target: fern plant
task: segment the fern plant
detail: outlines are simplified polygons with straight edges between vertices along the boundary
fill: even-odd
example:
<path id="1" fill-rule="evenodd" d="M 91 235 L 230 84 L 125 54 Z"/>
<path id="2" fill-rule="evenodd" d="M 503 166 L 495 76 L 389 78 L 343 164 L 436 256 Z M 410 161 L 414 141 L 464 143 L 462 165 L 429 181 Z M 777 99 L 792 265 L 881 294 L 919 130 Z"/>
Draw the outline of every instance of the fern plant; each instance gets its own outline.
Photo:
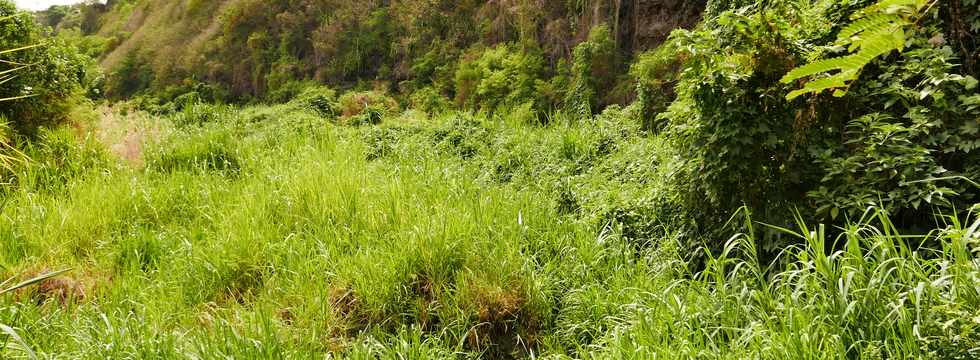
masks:
<path id="1" fill-rule="evenodd" d="M 26 64 L 10 60 L 4 59 L 7 55 L 35 48 L 41 45 L 35 44 L 8 49 L 0 50 L 0 63 L 11 68 L 0 70 L 0 86 L 16 78 L 20 72 L 34 65 L 32 64 Z M 31 94 L 23 94 L 21 95 L 6 97 L 0 97 L 0 102 L 16 100 L 34 96 Z M 25 13 L 16 13 L 16 14 L 0 17 L 0 23 L 12 19 Z"/>
<path id="2" fill-rule="evenodd" d="M 9 126 L 5 118 L 0 113 L 0 170 L 9 171 L 13 170 L 13 166 L 24 159 L 24 154 L 18 151 L 10 142 L 8 134 L 10 131 Z M 4 59 L 6 55 L 34 48 L 40 45 L 34 45 L 24 46 L 11 49 L 0 50 L 0 64 L 6 65 L 7 69 L 0 70 L 0 85 L 15 79 L 20 72 L 28 68 L 32 65 Z M 34 96 L 34 94 L 24 94 L 9 96 L 0 95 L 0 102 L 5 102 L 23 99 Z M 0 18 L 1 23 L 20 14 L 11 15 Z"/>
<path id="3" fill-rule="evenodd" d="M 939 0 L 882 0 L 852 15 L 853 22 L 840 31 L 835 43 L 836 47 L 846 47 L 848 55 L 816 61 L 793 69 L 780 80 L 784 83 L 788 83 L 809 77 L 814 77 L 804 83 L 802 88 L 789 93 L 786 98 L 791 100 L 805 94 L 814 94 L 833 89 L 835 97 L 843 97 L 850 83 L 857 79 L 865 66 L 875 59 L 893 52 L 903 50 L 906 42 L 906 32 Z"/>

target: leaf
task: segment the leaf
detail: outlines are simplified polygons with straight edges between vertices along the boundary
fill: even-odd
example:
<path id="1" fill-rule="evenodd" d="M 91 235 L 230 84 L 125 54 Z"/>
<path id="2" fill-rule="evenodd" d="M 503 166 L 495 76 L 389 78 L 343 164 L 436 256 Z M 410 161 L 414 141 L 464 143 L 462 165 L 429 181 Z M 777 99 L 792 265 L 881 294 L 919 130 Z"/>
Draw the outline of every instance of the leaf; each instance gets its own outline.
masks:
<path id="1" fill-rule="evenodd" d="M 792 100 L 801 95 L 809 93 L 818 93 L 828 89 L 832 89 L 846 86 L 846 81 L 851 80 L 856 74 L 850 72 L 846 73 L 839 73 L 832 76 L 811 81 L 805 84 L 803 89 L 797 90 L 792 92 L 787 95 L 787 100 Z"/>
<path id="2" fill-rule="evenodd" d="M 854 21 L 838 33 L 837 46 L 847 46 L 850 55 L 816 61 L 794 68 L 781 79 L 782 84 L 806 77 L 824 75 L 839 69 L 840 74 L 807 82 L 801 89 L 790 92 L 786 97 L 789 101 L 804 94 L 821 92 L 828 89 L 835 89 L 834 96 L 842 96 L 847 92 L 839 89 L 848 86 L 849 82 L 856 80 L 862 69 L 872 61 L 895 50 L 902 51 L 907 40 L 905 28 L 913 25 L 917 22 L 901 14 L 917 15 L 926 4 L 927 0 L 883 0 L 858 12 L 853 17 Z M 841 74 L 847 74 L 842 77 L 834 77 Z"/>
<path id="3" fill-rule="evenodd" d="M 902 19 L 896 15 L 879 13 L 868 17 L 859 19 L 846 26 L 838 35 L 838 42 L 850 41 L 850 38 L 868 29 L 879 28 L 892 23 L 902 21 Z"/>
<path id="4" fill-rule="evenodd" d="M 23 47 L 5 50 L 0 51 L 0 55 L 26 50 L 34 48 L 41 46 L 42 45 L 36 44 L 32 45 L 24 46 Z"/>
<path id="5" fill-rule="evenodd" d="M 70 270 L 71 269 L 64 269 L 62 270 L 48 273 L 40 275 L 31 279 L 24 281 L 6 289 L 0 289 L 0 296 L 8 293 L 40 282 L 62 274 Z"/>
<path id="6" fill-rule="evenodd" d="M 27 95 L 12 97 L 4 98 L 0 98 L 0 102 L 10 101 L 22 99 L 37 96 L 36 94 L 30 94 L 32 95 Z"/>
<path id="7" fill-rule="evenodd" d="M 978 87 L 978 80 L 975 78 L 971 76 L 967 76 L 962 80 L 964 84 L 964 88 L 967 90 L 972 90 Z"/>
<path id="8" fill-rule="evenodd" d="M 20 345 L 23 351 L 27 354 L 29 358 L 34 359 L 38 359 L 37 355 L 33 351 L 23 339 L 17 333 L 14 329 L 4 324 L 0 324 L 0 331 L 7 334 L 12 339 L 19 345 Z"/>
<path id="9" fill-rule="evenodd" d="M 970 135 L 977 135 L 980 130 L 980 125 L 978 125 L 978 121 L 968 121 L 961 126 L 960 130 L 963 134 Z"/>
<path id="10" fill-rule="evenodd" d="M 789 83 L 793 81 L 804 77 L 827 72 L 833 70 L 838 70 L 847 67 L 846 57 L 834 58 L 821 60 L 795 68 L 784 76 L 781 80 L 782 83 Z"/>

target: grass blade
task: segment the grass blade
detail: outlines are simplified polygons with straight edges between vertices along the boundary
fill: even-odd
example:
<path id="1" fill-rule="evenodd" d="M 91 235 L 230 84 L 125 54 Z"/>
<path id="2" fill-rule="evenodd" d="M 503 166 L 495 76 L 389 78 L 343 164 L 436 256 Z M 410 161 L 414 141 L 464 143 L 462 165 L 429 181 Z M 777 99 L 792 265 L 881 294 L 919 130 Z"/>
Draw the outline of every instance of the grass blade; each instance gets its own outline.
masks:
<path id="1" fill-rule="evenodd" d="M 6 334 L 17 343 L 26 354 L 32 359 L 38 359 L 37 355 L 33 351 L 23 339 L 17 333 L 14 329 L 4 324 L 0 324 L 0 331 Z"/>
<path id="2" fill-rule="evenodd" d="M 62 274 L 70 270 L 71 269 L 64 269 L 62 270 L 43 274 L 28 280 L 26 280 L 11 287 L 6 289 L 0 290 L 0 296 L 11 292 L 43 281 Z"/>

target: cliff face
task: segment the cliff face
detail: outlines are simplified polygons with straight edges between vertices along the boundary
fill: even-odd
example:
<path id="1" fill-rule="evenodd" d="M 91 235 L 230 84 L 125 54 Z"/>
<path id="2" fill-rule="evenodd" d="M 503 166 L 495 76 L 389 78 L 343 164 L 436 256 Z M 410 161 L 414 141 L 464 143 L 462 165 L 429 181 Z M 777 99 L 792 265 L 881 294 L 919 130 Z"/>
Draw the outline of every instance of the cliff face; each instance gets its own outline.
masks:
<path id="1" fill-rule="evenodd" d="M 103 12 L 100 28 L 95 32 L 112 40 L 102 63 L 111 70 L 119 68 L 152 70 L 152 75 L 126 82 L 136 88 L 151 86 L 159 88 L 190 78 L 227 85 L 237 95 L 259 96 L 278 78 L 306 77 L 328 82 L 387 81 L 397 83 L 418 76 L 415 70 L 420 61 L 450 63 L 476 44 L 491 45 L 507 42 L 516 42 L 538 48 L 552 64 L 569 57 L 574 46 L 586 38 L 591 28 L 602 23 L 609 26 L 621 53 L 628 56 L 653 48 L 662 43 L 673 29 L 695 26 L 707 0 L 594 0 L 572 1 L 530 0 L 252 0 L 121 0 L 112 2 Z"/>
<path id="2" fill-rule="evenodd" d="M 648 50 L 663 42 L 674 28 L 690 28 L 697 24 L 706 5 L 706 0 L 632 0 L 629 8 L 623 10 L 631 12 L 630 21 L 627 28 L 629 32 L 626 37 L 626 41 L 629 45 L 631 50 L 636 51 Z"/>
<path id="3" fill-rule="evenodd" d="M 632 54 L 654 48 L 663 42 L 675 28 L 692 28 L 699 22 L 708 0 L 607 0 L 591 2 L 588 11 L 579 11 L 577 15 L 572 9 L 564 9 L 544 21 L 548 22 L 542 35 L 542 42 L 565 51 L 554 51 L 550 52 L 567 56 L 570 48 L 585 38 L 592 27 L 602 24 L 608 25 L 615 35 L 618 46 L 625 53 Z M 571 26 L 575 28 L 572 33 L 560 39 L 553 39 L 549 43 L 548 36 L 555 36 L 546 30 Z"/>

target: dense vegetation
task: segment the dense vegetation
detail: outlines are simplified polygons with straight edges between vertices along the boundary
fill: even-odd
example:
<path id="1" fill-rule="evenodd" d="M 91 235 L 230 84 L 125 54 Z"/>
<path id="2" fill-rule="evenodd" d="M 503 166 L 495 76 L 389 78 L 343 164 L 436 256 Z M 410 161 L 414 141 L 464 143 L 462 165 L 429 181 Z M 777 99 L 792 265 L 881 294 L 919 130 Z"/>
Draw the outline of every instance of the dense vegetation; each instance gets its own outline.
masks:
<path id="1" fill-rule="evenodd" d="M 448 1 L 122 0 L 66 6 L 26 15 L 0 0 L 0 149 L 0 281 L 0 321 L 0 357 L 83 358 L 820 358 L 980 358 L 980 63 L 980 3 L 974 0 Z"/>

